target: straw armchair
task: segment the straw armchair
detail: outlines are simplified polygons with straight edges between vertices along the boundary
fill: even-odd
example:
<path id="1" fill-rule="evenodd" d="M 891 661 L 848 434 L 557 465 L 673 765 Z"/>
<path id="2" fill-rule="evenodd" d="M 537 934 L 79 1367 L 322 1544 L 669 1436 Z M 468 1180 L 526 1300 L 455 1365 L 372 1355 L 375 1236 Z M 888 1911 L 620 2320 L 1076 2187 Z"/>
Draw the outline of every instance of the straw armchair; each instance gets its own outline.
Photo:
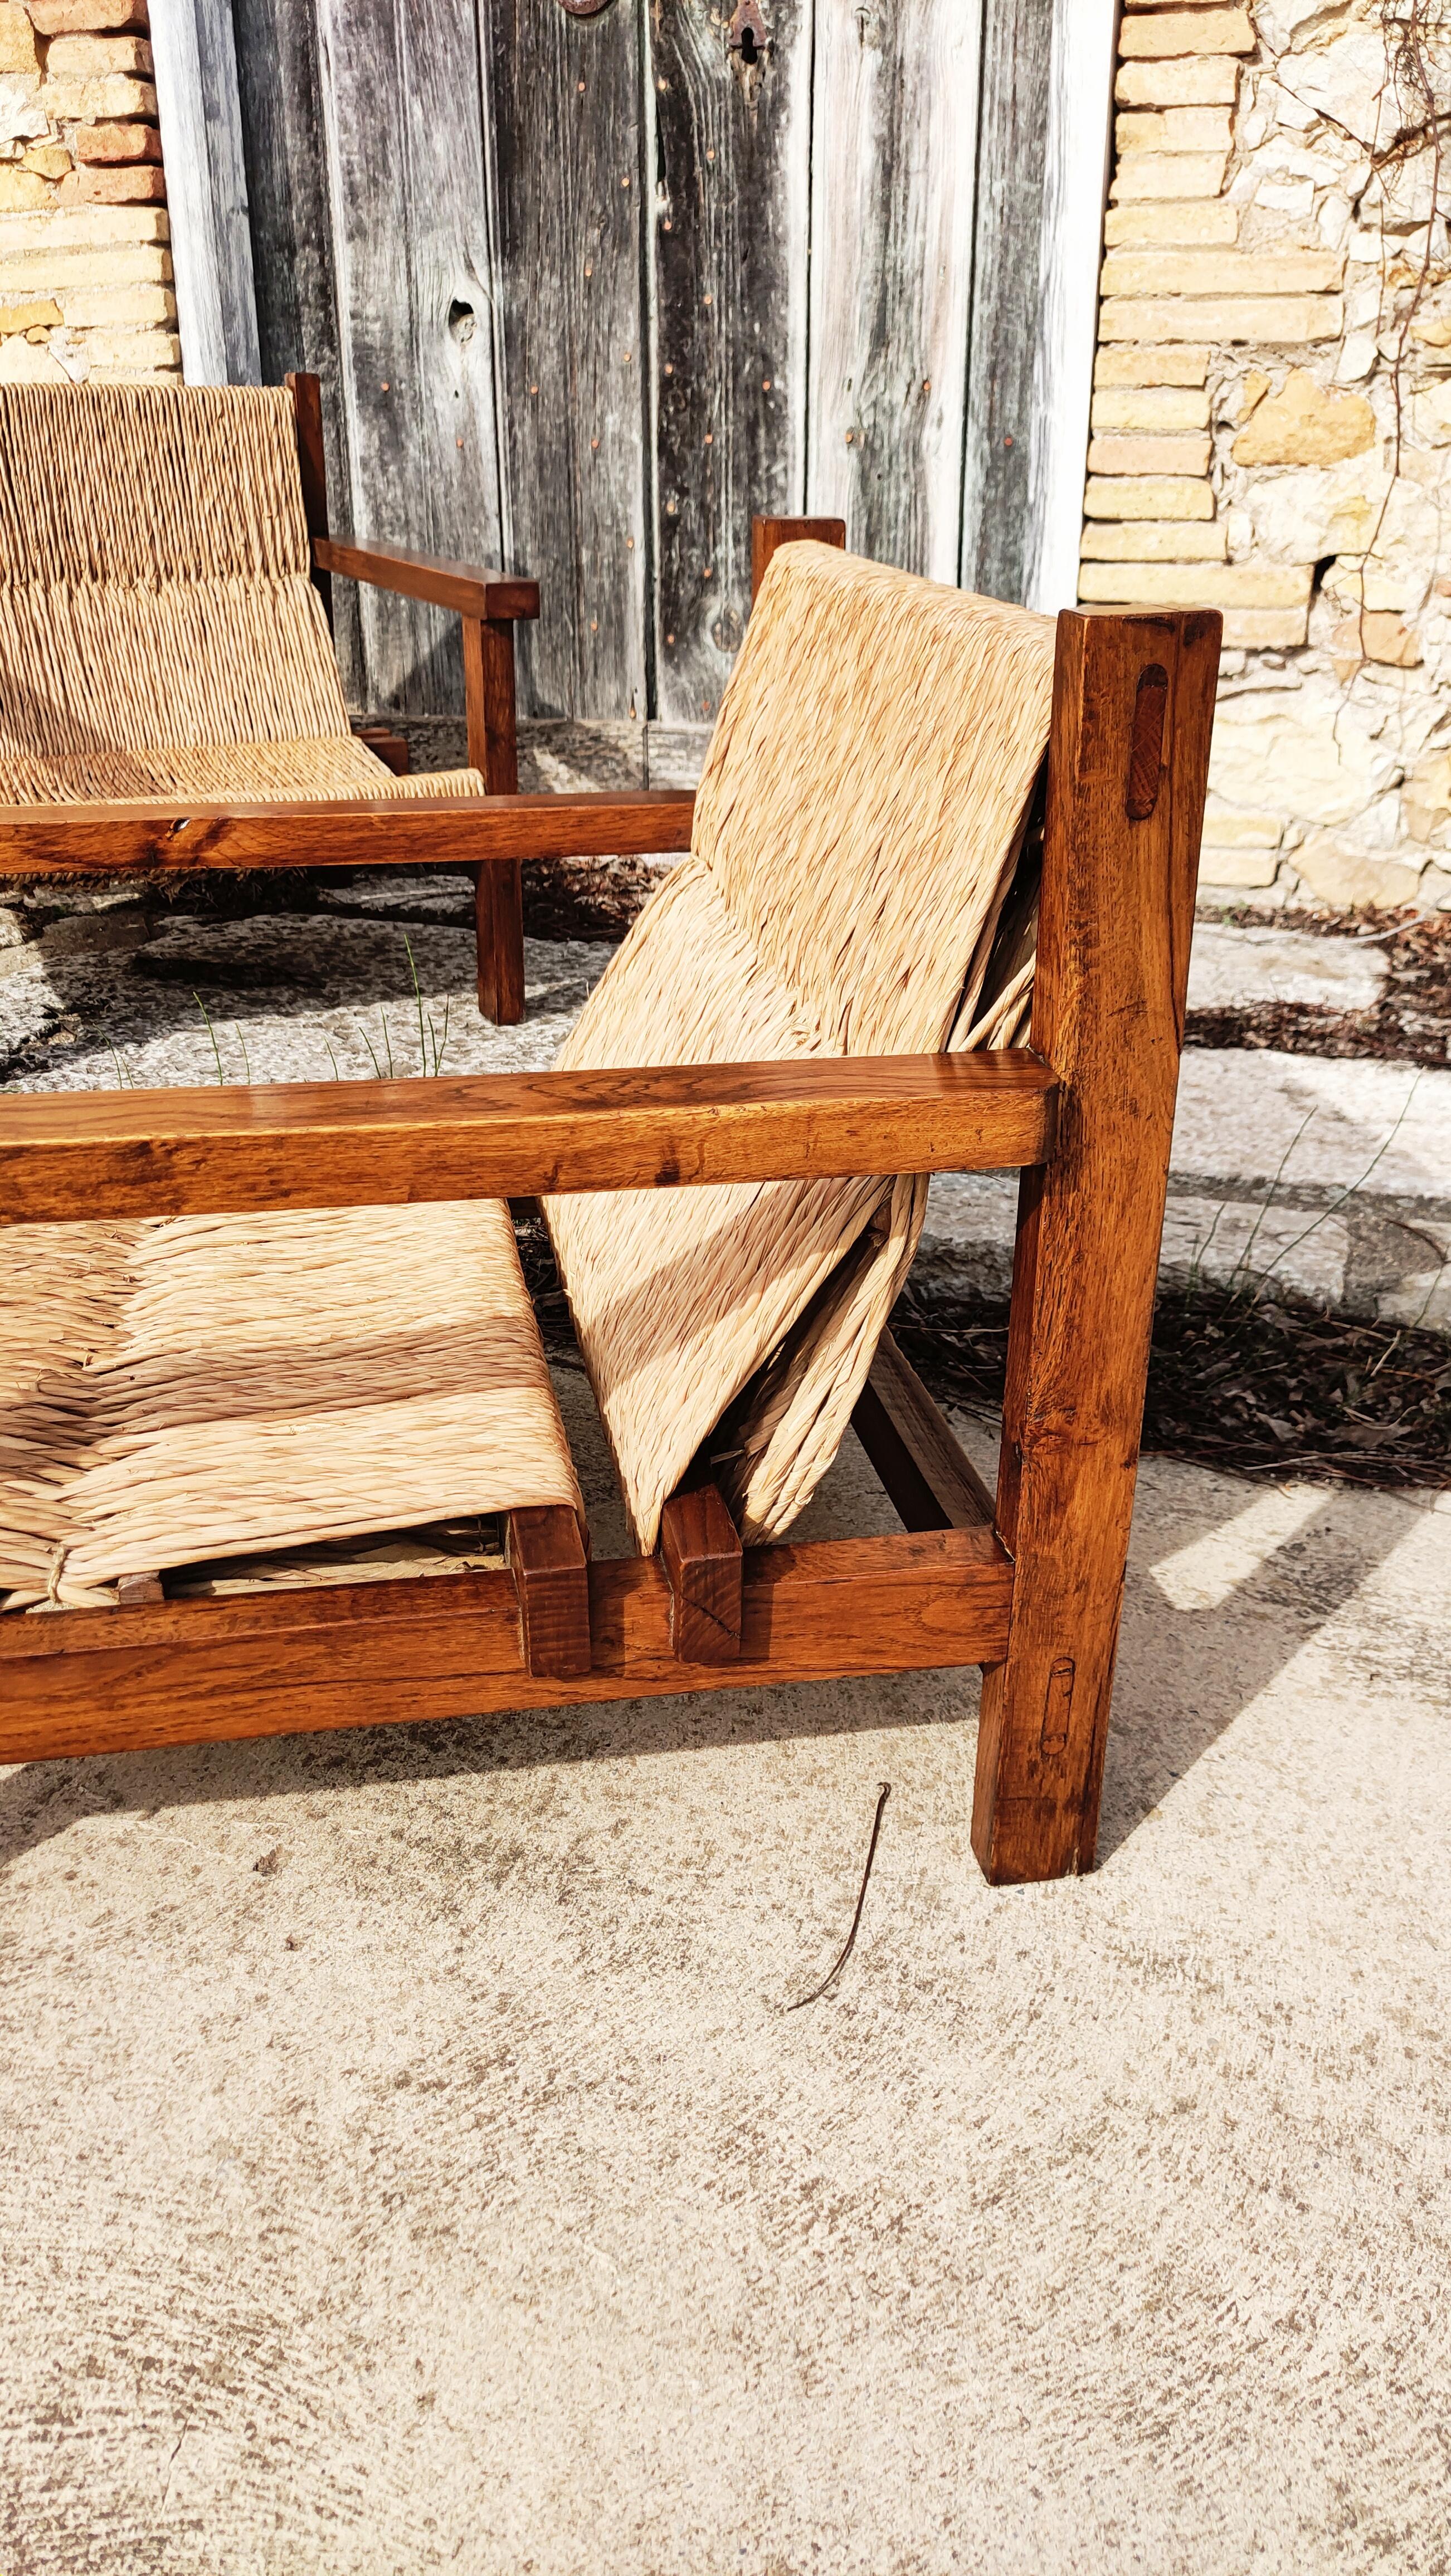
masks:
<path id="1" fill-rule="evenodd" d="M 514 622 L 538 616 L 536 582 L 329 535 L 319 379 L 296 373 L 283 388 L 2 387 L 0 400 L 0 876 L 466 863 L 477 872 L 479 1007 L 493 1021 L 518 1022 L 524 1009 L 521 858 L 689 846 L 690 799 L 634 800 L 628 816 L 606 799 L 584 844 L 571 800 L 517 800 Z M 433 603 L 461 617 L 469 767 L 408 777 L 405 745 L 385 729 L 351 732 L 330 641 L 332 581 L 339 576 Z M 513 800 L 505 834 L 483 809 L 497 795 Z"/>
<path id="2" fill-rule="evenodd" d="M 0 1760 L 974 1663 L 984 1668 L 972 1841 L 991 1881 L 1051 1878 L 1092 1866 L 1172 1128 L 1220 626 L 1213 613 L 1064 611 L 1056 626 L 842 560 L 784 521 L 758 523 L 758 568 L 770 568 L 711 751 L 689 860 L 665 882 L 593 997 L 559 1069 L 512 1078 L 0 1099 L 0 1214 L 19 1228 L 280 1224 L 295 1210 L 312 1260 L 345 1257 L 315 1234 L 329 1209 L 445 1219 L 507 1199 L 542 1200 L 641 1553 L 591 1564 L 537 1356 L 499 1248 L 473 1329 L 481 1351 L 515 1330 L 523 1441 L 561 1482 L 497 1495 L 510 1527 L 508 1567 L 200 1601 L 164 1598 L 0 1619 Z M 1012 1168 L 1022 1176 L 997 1493 L 989 1495 L 881 1325 L 914 1246 L 928 1173 Z M 905 1526 L 899 1537 L 782 1543 L 850 1418 Z M 489 803 L 490 848 L 512 858 L 531 831 L 527 799 Z M 1041 817 L 1035 981 L 1016 905 L 1031 871 Z M 687 958 L 701 969 L 693 1038 L 672 995 Z M 733 1028 L 751 1035 L 755 1060 L 713 1059 Z M 167 1233 L 166 1260 L 200 1261 L 205 1244 Z M 119 1354 L 119 1403 L 132 1404 L 137 1366 Z M 918 836 L 910 865 L 891 838 L 897 816 Z M 60 1401 L 30 1376 L 32 1413 Z M 162 1435 L 187 1413 L 172 1385 Z M 774 849 L 780 897 L 759 893 Z M 729 1009 L 730 945 L 744 958 Z M 706 973 L 700 924 L 719 931 Z"/>

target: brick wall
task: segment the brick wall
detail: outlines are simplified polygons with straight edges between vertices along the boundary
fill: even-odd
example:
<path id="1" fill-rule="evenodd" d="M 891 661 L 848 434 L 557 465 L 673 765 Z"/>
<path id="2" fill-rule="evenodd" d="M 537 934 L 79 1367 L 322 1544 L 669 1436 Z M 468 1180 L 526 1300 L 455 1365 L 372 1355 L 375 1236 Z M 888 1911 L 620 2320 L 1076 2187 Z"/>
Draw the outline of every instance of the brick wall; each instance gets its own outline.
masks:
<path id="1" fill-rule="evenodd" d="M 1225 649 L 1201 882 L 1278 901 L 1451 903 L 1451 268 L 1446 260 L 1451 148 L 1416 136 L 1428 110 L 1451 108 L 1451 0 L 1254 0 L 1247 9 L 1205 0 L 1126 0 L 1121 29 L 1115 169 L 1108 212 L 1080 585 L 1083 600 L 1219 605 L 1225 613 Z"/>
<path id="2" fill-rule="evenodd" d="M 115 381 L 179 376 L 180 366 L 156 101 L 143 0 L 0 0 L 0 382 Z"/>

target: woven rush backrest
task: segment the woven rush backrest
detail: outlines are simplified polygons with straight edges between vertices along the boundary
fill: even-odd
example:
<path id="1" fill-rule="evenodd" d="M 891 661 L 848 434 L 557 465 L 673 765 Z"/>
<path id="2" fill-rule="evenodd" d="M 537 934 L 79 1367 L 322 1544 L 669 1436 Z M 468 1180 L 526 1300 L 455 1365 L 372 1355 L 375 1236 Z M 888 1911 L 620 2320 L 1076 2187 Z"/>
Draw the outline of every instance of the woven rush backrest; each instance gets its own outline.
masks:
<path id="1" fill-rule="evenodd" d="M 64 756 L 152 747 L 346 736 L 349 725 L 325 618 L 311 581 L 292 398 L 284 388 L 62 387 L 0 387 L 0 755 Z"/>
<path id="2" fill-rule="evenodd" d="M 887 1053 L 946 1044 L 1001 881 L 1001 856 L 1024 815 L 1048 730 L 1054 649 L 1053 620 L 923 580 L 810 541 L 780 548 L 765 578 L 720 713 L 699 793 L 693 846 L 758 959 L 790 993 L 817 1046 L 829 1054 Z"/>

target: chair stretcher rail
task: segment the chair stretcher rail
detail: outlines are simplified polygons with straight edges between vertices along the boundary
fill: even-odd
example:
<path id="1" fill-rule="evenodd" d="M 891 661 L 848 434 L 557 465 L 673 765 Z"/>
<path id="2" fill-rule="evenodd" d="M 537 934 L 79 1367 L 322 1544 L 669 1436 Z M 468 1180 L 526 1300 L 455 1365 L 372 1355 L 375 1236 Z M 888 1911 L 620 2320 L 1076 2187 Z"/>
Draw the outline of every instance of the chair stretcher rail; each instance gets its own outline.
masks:
<path id="1" fill-rule="evenodd" d="M 482 1572 L 111 1611 L 102 1609 L 0 1619 L 0 1763 L 314 1729 L 484 1716 L 506 1710 L 987 1662 L 1005 1653 L 1015 1574 L 991 1532 L 951 1530 L 746 1550 L 739 1661 L 681 1662 L 671 1639 L 671 1587 L 659 1558 L 602 1561 L 589 1568 L 591 1653 L 588 1669 L 566 1680 L 528 1671 L 521 1650 L 515 1587 L 510 1575 Z"/>
<path id="2" fill-rule="evenodd" d="M 1018 1168 L 1047 1162 L 1053 1149 L 1057 1085 L 1051 1069 L 1026 1049 L 962 1056 L 918 1056 L 405 1081 L 7 1096 L 0 1100 L 0 1222 L 350 1206 L 902 1172 Z"/>

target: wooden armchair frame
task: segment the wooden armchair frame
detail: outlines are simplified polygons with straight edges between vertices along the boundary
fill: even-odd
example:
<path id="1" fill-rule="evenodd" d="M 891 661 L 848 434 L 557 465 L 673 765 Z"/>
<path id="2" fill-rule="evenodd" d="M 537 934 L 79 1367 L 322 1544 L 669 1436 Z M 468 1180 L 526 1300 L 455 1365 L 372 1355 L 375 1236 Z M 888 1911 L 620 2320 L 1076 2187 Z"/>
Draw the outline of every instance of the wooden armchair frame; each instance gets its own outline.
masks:
<path id="1" fill-rule="evenodd" d="M 483 775 L 489 796 L 390 802 L 385 792 L 360 802 L 147 800 L 128 804 L 72 802 L 0 808 L 0 875 L 17 877 L 411 865 L 468 865 L 475 871 L 479 1005 L 484 1016 L 502 1025 L 520 1022 L 524 1012 L 521 861 L 528 858 L 686 850 L 690 842 L 694 797 L 677 794 L 590 798 L 518 797 L 514 626 L 539 614 L 539 584 L 476 566 L 330 536 L 320 383 L 313 373 L 287 376 L 296 412 L 300 479 L 316 585 L 331 626 L 333 578 L 351 579 L 455 611 L 462 622 L 468 762 Z M 369 728 L 364 736 L 391 766 L 405 747 Z M 494 798 L 510 800 L 506 814 L 494 808 Z M 582 804 L 592 816 L 583 838 Z"/>
<path id="2" fill-rule="evenodd" d="M 855 1427 L 906 1527 L 900 1536 L 742 1549 L 723 1501 L 709 1485 L 673 1497 L 656 1556 L 586 1564 L 571 1514 L 514 1514 L 506 1570 L 0 1620 L 0 1761 L 363 1724 L 486 1715 L 508 1709 L 977 1663 L 984 1668 L 972 1843 L 992 1882 L 1050 1879 L 1092 1866 L 1176 1093 L 1220 626 L 1216 613 L 1084 611 L 1060 616 L 1047 785 L 1037 979 L 1030 1047 L 993 1053 L 419 1082 L 8 1097 L 0 1103 L 0 1212 L 9 1222 L 618 1189 L 881 1172 L 1018 1168 L 1022 1172 L 998 1493 L 988 1496 L 940 1413 L 888 1338 L 855 1413 Z M 589 849 L 636 846 L 654 807 L 630 797 L 587 801 Z M 549 827 L 541 805 L 503 799 L 490 809 L 491 861 L 509 863 Z M 771 521 L 758 538 L 759 557 L 802 525 Z M 610 807 L 621 837 L 600 837 Z"/>

